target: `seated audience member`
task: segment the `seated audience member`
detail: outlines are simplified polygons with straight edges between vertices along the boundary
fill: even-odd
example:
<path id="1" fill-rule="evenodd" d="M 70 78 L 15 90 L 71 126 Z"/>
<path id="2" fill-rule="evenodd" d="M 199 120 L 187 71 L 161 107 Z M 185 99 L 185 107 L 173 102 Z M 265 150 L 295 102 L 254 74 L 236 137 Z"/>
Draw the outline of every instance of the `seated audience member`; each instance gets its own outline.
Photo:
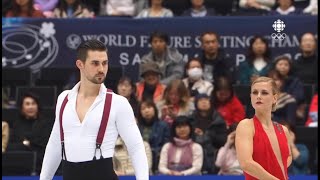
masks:
<path id="1" fill-rule="evenodd" d="M 172 126 L 171 141 L 167 143 L 162 147 L 160 157 L 159 167 L 159 171 L 161 174 L 178 176 L 191 175 L 201 174 L 201 169 L 203 161 L 203 150 L 200 144 L 197 143 L 192 140 L 193 129 L 191 124 L 189 118 L 185 116 L 178 116 L 175 120 Z"/>
<path id="2" fill-rule="evenodd" d="M 204 0 L 191 0 L 191 8 L 188 9 L 183 12 L 182 16 L 200 17 L 210 16 L 214 16 L 215 14 L 215 13 L 214 9 L 208 8 L 204 5 Z"/>
<path id="3" fill-rule="evenodd" d="M 165 85 L 160 83 L 161 73 L 159 66 L 154 62 L 150 61 L 141 65 L 141 77 L 144 79 L 137 83 L 136 82 L 136 87 L 137 91 L 136 93 L 137 98 L 139 101 L 150 98 L 151 99 L 156 103 L 161 100 L 162 100 L 164 92 L 164 91 L 166 87 Z"/>
<path id="4" fill-rule="evenodd" d="M 142 10 L 140 6 L 141 3 L 143 5 L 141 6 L 146 6 L 146 4 L 147 4 L 145 0 L 100 0 L 100 10 L 99 15 L 118 16 L 126 16 L 130 17 L 134 16 L 139 12 Z"/>
<path id="5" fill-rule="evenodd" d="M 294 126 L 290 123 L 285 121 L 282 121 L 279 123 L 285 126 L 286 126 L 289 131 L 288 143 L 290 147 L 291 151 L 292 158 L 292 162 L 288 169 L 288 175 L 305 175 L 310 174 L 310 170 L 308 166 L 309 156 L 309 150 L 305 144 L 297 144 L 296 141 L 296 134 Z"/>
<path id="6" fill-rule="evenodd" d="M 10 140 L 6 151 L 33 151 L 37 152 L 37 159 L 36 170 L 39 174 L 41 167 L 42 161 L 44 154 L 46 145 L 48 141 L 54 121 L 47 120 L 45 117 L 40 114 L 41 107 L 39 103 L 39 100 L 37 96 L 31 93 L 27 93 L 22 96 L 21 101 L 19 105 L 20 115 L 18 119 L 13 120 L 12 132 L 10 136 Z"/>
<path id="7" fill-rule="evenodd" d="M 293 0 L 277 0 L 278 7 L 274 10 L 273 10 L 268 14 L 271 15 L 298 15 L 302 13 L 301 10 L 301 9 L 296 8 L 293 4 Z"/>
<path id="8" fill-rule="evenodd" d="M 294 64 L 295 72 L 297 76 L 303 83 L 308 84 L 312 84 L 317 85 L 318 77 L 318 66 L 317 45 L 317 41 L 315 35 L 309 32 L 307 32 L 302 35 L 300 39 L 300 48 L 301 56 L 298 57 L 294 62 Z"/>
<path id="9" fill-rule="evenodd" d="M 141 68 L 142 64 L 149 62 L 156 62 L 158 65 L 160 69 L 162 75 L 163 75 L 160 82 L 163 84 L 168 85 L 171 80 L 175 79 L 179 79 L 183 77 L 183 68 L 185 63 L 184 63 L 182 54 L 176 49 L 174 48 L 170 48 L 168 47 L 169 39 L 168 35 L 164 33 L 155 31 L 151 35 L 149 40 L 151 45 L 151 52 L 150 52 L 142 57 L 141 60 L 140 68 L 139 70 L 141 75 Z"/>
<path id="10" fill-rule="evenodd" d="M 268 41 L 264 37 L 256 35 L 250 40 L 250 44 L 248 53 L 245 61 L 240 64 L 239 67 L 239 80 L 240 84 L 243 84 L 248 85 L 260 76 L 266 76 L 270 68 L 270 50 L 268 45 Z"/>
<path id="11" fill-rule="evenodd" d="M 138 107 L 138 101 L 136 95 L 136 87 L 132 80 L 128 77 L 124 76 L 119 79 L 117 86 L 117 93 L 122 96 L 127 98 L 132 108 L 135 115 L 135 117 L 137 117 Z"/>
<path id="12" fill-rule="evenodd" d="M 187 76 L 187 77 L 183 79 L 183 82 L 188 89 L 191 97 L 193 99 L 197 94 L 204 93 L 210 96 L 213 89 L 213 84 L 210 82 L 203 79 L 203 66 L 200 59 L 196 58 L 191 58 L 187 63 L 185 69 L 185 73 Z"/>
<path id="13" fill-rule="evenodd" d="M 284 83 L 282 87 L 282 90 L 287 93 L 293 96 L 296 100 L 298 105 L 302 103 L 303 102 L 305 98 L 304 91 L 303 83 L 301 81 L 293 72 L 293 63 L 289 56 L 282 55 L 277 57 L 276 57 L 273 63 L 273 65 L 272 69 L 273 69 L 279 72 L 284 79 Z"/>
<path id="14" fill-rule="evenodd" d="M 181 79 L 172 80 L 165 90 L 163 100 L 159 101 L 156 105 L 159 112 L 158 117 L 162 120 L 166 122 L 171 126 L 174 120 L 177 116 L 189 116 L 192 112 L 194 109 L 194 104 L 190 99 L 189 93 L 188 90 L 184 84 Z"/>
<path id="15" fill-rule="evenodd" d="M 81 1 L 82 0 L 60 0 L 58 5 L 57 8 L 54 9 L 54 17 L 57 18 L 92 18 L 95 16 L 93 11 L 89 10 Z"/>
<path id="16" fill-rule="evenodd" d="M 241 120 L 245 118 L 245 110 L 243 105 L 236 95 L 234 94 L 233 87 L 230 80 L 226 77 L 220 76 L 215 82 L 215 88 L 212 94 L 212 101 L 211 99 L 214 108 L 218 111 L 225 121 L 228 129 L 231 124 L 240 122 Z"/>
<path id="17" fill-rule="evenodd" d="M 11 9 L 12 7 L 12 0 L 2 0 L 2 17 L 5 17 L 7 13 L 7 11 Z"/>
<path id="18" fill-rule="evenodd" d="M 11 89 L 3 87 L 2 88 L 2 109 L 6 109 L 13 108 L 11 104 L 10 105 L 9 94 L 9 90 Z"/>
<path id="19" fill-rule="evenodd" d="M 283 91 L 283 85 L 285 80 L 283 76 L 277 71 L 276 70 L 272 70 L 268 73 L 268 77 L 272 78 L 275 82 L 279 90 L 280 90 L 275 108 L 273 112 L 272 113 L 272 120 L 277 122 L 281 121 L 285 121 L 289 122 L 294 125 L 296 124 L 296 118 L 297 104 L 295 98 L 289 94 Z"/>
<path id="20" fill-rule="evenodd" d="M 275 4 L 276 0 L 239 0 L 239 13 L 237 14 L 244 15 L 263 15 L 268 13 L 272 8 Z"/>
<path id="21" fill-rule="evenodd" d="M 318 13 L 318 0 L 310 0 L 309 5 L 305 8 L 303 9 L 303 13 L 305 13 L 313 15 L 317 15 Z"/>
<path id="22" fill-rule="evenodd" d="M 309 107 L 308 118 L 305 125 L 308 127 L 318 127 L 318 93 L 316 93 L 313 97 L 311 103 Z"/>
<path id="23" fill-rule="evenodd" d="M 169 141 L 170 135 L 170 129 L 168 125 L 168 124 L 163 121 L 159 120 L 158 115 L 158 111 L 155 104 L 152 100 L 148 99 L 142 101 L 139 105 L 137 116 L 137 120 L 139 129 L 141 133 L 143 140 L 149 143 L 151 147 L 152 155 L 152 172 L 156 172 L 158 165 L 160 154 L 161 149 L 164 144 Z"/>
<path id="24" fill-rule="evenodd" d="M 24 1 L 18 0 L 13 0 L 13 4 L 11 9 L 7 11 L 6 17 L 29 17 L 40 18 L 44 18 L 45 16 L 43 14 L 40 10 L 36 10 L 33 5 L 34 4 L 33 0 L 22 0 Z"/>
<path id="25" fill-rule="evenodd" d="M 39 10 L 43 13 L 45 17 L 53 17 L 53 11 L 56 6 L 57 6 L 58 2 L 58 0 L 34 0 L 34 7 L 38 10 Z"/>
<path id="26" fill-rule="evenodd" d="M 127 148 L 124 143 L 121 137 L 119 136 L 116 141 L 115 146 L 113 160 L 114 169 L 115 173 L 119 176 L 130 175 L 135 175 L 133 165 L 132 167 L 132 162 L 129 156 Z M 143 141 L 145 147 L 145 151 L 147 156 L 149 168 L 149 172 L 151 173 L 152 161 L 152 155 L 149 143 L 145 141 Z"/>
<path id="27" fill-rule="evenodd" d="M 226 142 L 224 146 L 219 149 L 215 163 L 216 166 L 220 168 L 218 175 L 242 175 L 243 173 L 236 155 L 235 144 L 235 140 L 237 123 L 233 123 L 228 130 L 227 142 Z"/>
<path id="28" fill-rule="evenodd" d="M 3 121 L 2 122 L 2 153 L 4 153 L 6 151 L 9 139 L 9 126 L 7 122 Z"/>
<path id="29" fill-rule="evenodd" d="M 213 164 L 215 161 L 218 149 L 224 145 L 226 141 L 227 137 L 227 132 L 225 120 L 222 117 L 213 107 L 210 102 L 210 97 L 205 94 L 198 94 L 195 99 L 195 106 L 196 110 L 193 113 L 190 118 L 192 124 L 195 129 L 194 131 L 195 135 L 195 142 L 199 143 L 203 147 L 204 153 L 204 160 L 202 168 L 202 174 L 217 174 L 218 170 Z"/>
<path id="30" fill-rule="evenodd" d="M 214 79 L 218 78 L 220 76 L 228 76 L 231 80 L 235 80 L 235 75 L 234 64 L 231 59 L 229 54 L 226 53 L 219 43 L 219 36 L 218 34 L 214 32 L 209 31 L 201 34 L 200 38 L 201 42 L 201 46 L 202 52 L 200 55 L 200 58 L 203 65 L 204 76 L 203 76 L 205 80 L 209 81 L 214 84 Z"/>
<path id="31" fill-rule="evenodd" d="M 140 12 L 138 14 L 136 17 L 139 18 L 151 18 L 149 17 L 155 18 L 168 17 L 172 17 L 174 16 L 172 11 L 171 10 L 164 7 L 163 6 L 163 0 L 149 0 L 150 4 L 149 8 L 144 9 Z"/>

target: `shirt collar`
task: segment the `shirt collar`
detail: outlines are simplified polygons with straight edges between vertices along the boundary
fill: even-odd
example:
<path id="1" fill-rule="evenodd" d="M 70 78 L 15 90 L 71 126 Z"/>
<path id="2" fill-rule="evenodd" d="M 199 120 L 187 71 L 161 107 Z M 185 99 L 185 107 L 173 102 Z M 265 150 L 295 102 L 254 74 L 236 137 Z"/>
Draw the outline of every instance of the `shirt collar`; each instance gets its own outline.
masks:
<path id="1" fill-rule="evenodd" d="M 292 6 L 290 7 L 286 10 L 284 11 L 278 7 L 277 10 L 279 14 L 284 15 L 288 15 L 290 13 L 295 11 L 295 8 L 296 7 Z"/>
<path id="2" fill-rule="evenodd" d="M 70 100 L 71 99 L 76 98 L 77 96 L 80 84 L 80 80 L 70 91 L 68 96 Z M 102 98 L 106 95 L 106 93 L 107 89 L 103 83 L 102 83 L 100 87 L 99 93 L 97 97 L 101 99 Z"/>

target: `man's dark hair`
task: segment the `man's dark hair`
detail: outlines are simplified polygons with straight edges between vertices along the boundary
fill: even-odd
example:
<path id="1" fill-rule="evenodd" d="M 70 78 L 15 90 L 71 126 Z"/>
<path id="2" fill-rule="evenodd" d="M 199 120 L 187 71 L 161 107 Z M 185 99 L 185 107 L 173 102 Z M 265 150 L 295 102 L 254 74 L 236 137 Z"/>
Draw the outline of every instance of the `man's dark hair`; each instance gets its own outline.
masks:
<path id="1" fill-rule="evenodd" d="M 203 43 L 203 37 L 208 34 L 209 35 L 214 35 L 219 43 L 220 39 L 219 35 L 215 32 L 211 31 L 205 31 L 207 32 L 203 32 L 200 36 L 201 43 Z"/>
<path id="2" fill-rule="evenodd" d="M 304 33 L 300 35 L 299 40 L 300 45 L 302 41 L 302 38 L 305 36 L 303 35 L 309 34 L 313 36 L 314 40 L 315 41 L 316 41 L 316 37 L 315 37 L 314 33 L 310 32 L 304 32 Z"/>
<path id="3" fill-rule="evenodd" d="M 106 51 L 107 53 L 107 49 L 106 47 L 101 41 L 94 39 L 86 41 L 82 43 L 81 43 L 77 49 L 77 59 L 79 59 L 84 62 L 86 61 L 87 56 L 87 52 L 90 50 L 102 51 Z"/>
<path id="4" fill-rule="evenodd" d="M 150 35 L 149 42 L 150 44 L 154 38 L 159 38 L 165 41 L 167 45 L 169 42 L 169 38 L 167 34 L 162 32 L 156 31 L 155 31 Z"/>
<path id="5" fill-rule="evenodd" d="M 41 110 L 42 110 L 40 102 L 39 98 L 40 99 L 38 95 L 31 92 L 27 92 L 23 94 L 20 99 L 18 105 L 19 105 L 20 113 L 23 117 L 24 116 L 26 115 L 23 115 L 22 110 L 24 101 L 26 98 L 30 98 L 34 100 L 38 107 L 38 111 L 37 116 L 38 117 Z"/>

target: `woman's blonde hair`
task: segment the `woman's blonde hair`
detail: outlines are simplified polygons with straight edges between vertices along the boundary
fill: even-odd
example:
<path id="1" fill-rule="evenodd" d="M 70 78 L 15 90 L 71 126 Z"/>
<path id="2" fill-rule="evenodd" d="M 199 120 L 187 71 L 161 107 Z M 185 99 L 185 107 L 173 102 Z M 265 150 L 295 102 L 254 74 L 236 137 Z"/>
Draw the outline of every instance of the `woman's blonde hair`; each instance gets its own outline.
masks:
<path id="1" fill-rule="evenodd" d="M 260 77 L 259 77 L 252 82 L 251 87 L 255 84 L 257 83 L 266 82 L 270 82 L 270 83 L 272 87 L 272 91 L 273 95 L 278 95 L 280 91 L 275 82 L 272 78 L 262 76 Z M 275 103 L 273 104 L 272 105 L 272 112 L 276 111 L 276 103 Z"/>
<path id="2" fill-rule="evenodd" d="M 178 94 L 180 97 L 180 101 L 179 105 L 183 108 L 184 108 L 188 105 L 189 99 L 190 97 L 189 92 L 187 88 L 181 79 L 174 79 L 169 83 L 164 92 L 164 98 L 165 104 L 170 104 L 170 100 L 169 93 L 172 89 L 177 89 Z"/>

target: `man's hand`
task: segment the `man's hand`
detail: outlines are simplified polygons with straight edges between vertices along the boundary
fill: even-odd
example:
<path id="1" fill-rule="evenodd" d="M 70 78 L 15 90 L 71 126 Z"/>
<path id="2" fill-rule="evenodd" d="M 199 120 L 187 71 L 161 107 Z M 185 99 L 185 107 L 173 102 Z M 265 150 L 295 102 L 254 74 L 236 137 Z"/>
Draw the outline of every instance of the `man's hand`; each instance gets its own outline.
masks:
<path id="1" fill-rule="evenodd" d="M 205 133 L 199 128 L 195 128 L 194 132 L 195 132 L 196 135 L 201 136 Z"/>

